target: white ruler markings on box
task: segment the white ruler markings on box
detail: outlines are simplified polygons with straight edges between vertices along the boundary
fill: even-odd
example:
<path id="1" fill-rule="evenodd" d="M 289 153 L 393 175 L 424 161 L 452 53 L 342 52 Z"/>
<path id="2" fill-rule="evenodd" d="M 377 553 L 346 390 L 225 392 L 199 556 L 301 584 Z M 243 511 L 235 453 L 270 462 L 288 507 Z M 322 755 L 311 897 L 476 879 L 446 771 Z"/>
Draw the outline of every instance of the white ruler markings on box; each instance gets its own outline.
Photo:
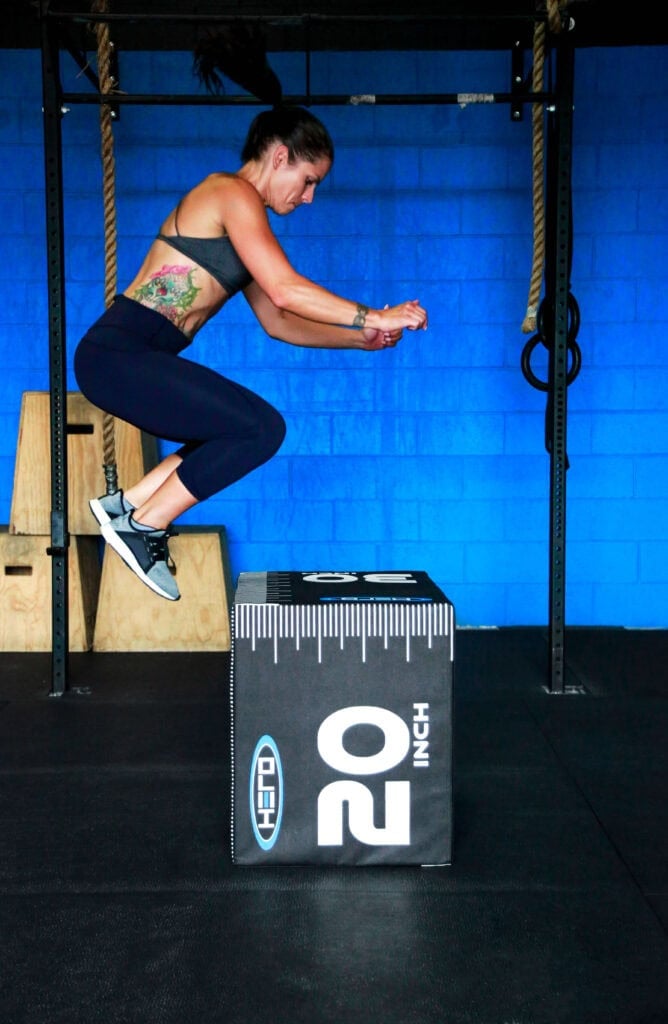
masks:
<path id="1" fill-rule="evenodd" d="M 434 637 L 450 637 L 450 661 L 454 659 L 453 610 L 451 605 L 439 603 L 412 604 L 404 602 L 374 604 L 352 602 L 340 604 L 330 603 L 324 605 L 236 604 L 234 620 L 237 640 L 250 640 L 253 652 L 258 640 L 272 640 L 275 664 L 279 661 L 280 640 L 292 640 L 297 651 L 305 639 L 317 639 L 318 661 L 322 660 L 322 639 L 339 639 L 339 646 L 343 650 L 347 640 L 360 640 L 361 661 L 366 662 L 368 638 L 382 638 L 384 649 L 388 648 L 390 639 L 403 639 L 405 643 L 405 658 L 408 663 L 411 659 L 411 641 L 415 638 L 425 638 L 429 649 L 433 646 Z"/>

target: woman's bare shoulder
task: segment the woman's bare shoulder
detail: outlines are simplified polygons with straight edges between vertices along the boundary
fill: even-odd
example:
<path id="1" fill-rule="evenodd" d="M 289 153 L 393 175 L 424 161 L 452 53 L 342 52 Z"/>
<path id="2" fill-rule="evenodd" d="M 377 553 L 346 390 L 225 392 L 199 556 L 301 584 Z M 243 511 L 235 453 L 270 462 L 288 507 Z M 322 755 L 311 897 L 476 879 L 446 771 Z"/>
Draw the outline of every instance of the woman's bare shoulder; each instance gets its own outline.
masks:
<path id="1" fill-rule="evenodd" d="M 249 201 L 262 202 L 259 194 L 253 185 L 237 174 L 226 172 L 214 172 L 206 177 L 197 188 L 224 195 L 247 196 Z"/>
<path id="2" fill-rule="evenodd" d="M 217 222 L 223 233 L 234 234 L 235 226 L 243 225 L 246 231 L 252 224 L 259 229 L 267 223 L 267 216 L 264 201 L 253 185 L 236 175 L 214 176 L 210 186 L 211 190 L 208 195 L 208 207 L 215 215 Z"/>

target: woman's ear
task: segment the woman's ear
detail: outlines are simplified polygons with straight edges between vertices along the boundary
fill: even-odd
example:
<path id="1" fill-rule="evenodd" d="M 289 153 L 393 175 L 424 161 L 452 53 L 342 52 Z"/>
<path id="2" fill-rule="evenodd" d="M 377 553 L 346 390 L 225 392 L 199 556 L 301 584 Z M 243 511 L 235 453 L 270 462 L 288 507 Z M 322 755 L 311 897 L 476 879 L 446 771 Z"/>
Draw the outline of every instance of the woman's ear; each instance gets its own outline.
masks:
<path id="1" fill-rule="evenodd" d="M 286 144 L 278 143 L 275 148 L 272 157 L 272 165 L 275 170 L 282 166 L 286 165 L 289 161 L 289 152 Z"/>

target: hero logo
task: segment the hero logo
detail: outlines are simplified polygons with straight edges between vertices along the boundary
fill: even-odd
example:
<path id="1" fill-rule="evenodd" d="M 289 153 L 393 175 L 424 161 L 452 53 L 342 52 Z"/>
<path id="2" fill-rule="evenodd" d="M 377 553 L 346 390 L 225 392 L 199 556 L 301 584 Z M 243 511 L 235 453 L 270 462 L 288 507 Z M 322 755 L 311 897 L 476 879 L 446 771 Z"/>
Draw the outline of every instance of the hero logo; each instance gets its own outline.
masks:
<path id="1" fill-rule="evenodd" d="M 283 809 L 283 775 L 281 761 L 276 743 L 270 735 L 264 735 L 258 740 L 252 759 L 250 773 L 250 788 L 249 795 L 252 826 L 257 843 L 265 851 L 270 850 L 277 841 L 281 825 Z"/>
<path id="2" fill-rule="evenodd" d="M 361 776 L 374 775 L 389 771 L 402 762 L 413 744 L 413 767 L 428 767 L 429 703 L 413 704 L 413 736 L 402 718 L 388 709 L 374 706 L 352 706 L 335 711 L 323 721 L 318 731 L 317 744 L 320 756 L 333 769 L 344 774 Z M 374 800 L 370 789 L 359 781 L 348 779 L 332 782 L 323 788 L 318 797 L 318 846 L 343 846 L 344 804 L 348 804 L 348 828 L 357 840 L 367 845 L 380 846 L 388 845 L 403 846 L 410 845 L 410 781 L 387 781 L 384 786 L 385 808 L 385 826 L 377 827 L 374 823 Z M 343 745 L 345 731 L 356 725 L 373 725 L 383 732 L 383 746 L 377 753 L 363 756 L 351 754 Z"/>

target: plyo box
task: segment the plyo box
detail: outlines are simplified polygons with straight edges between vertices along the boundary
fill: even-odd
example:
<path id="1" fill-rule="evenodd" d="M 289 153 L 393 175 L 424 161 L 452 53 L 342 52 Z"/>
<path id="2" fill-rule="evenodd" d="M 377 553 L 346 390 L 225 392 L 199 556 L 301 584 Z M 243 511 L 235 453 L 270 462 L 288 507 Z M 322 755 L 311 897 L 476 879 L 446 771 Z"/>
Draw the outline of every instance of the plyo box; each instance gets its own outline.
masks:
<path id="1" fill-rule="evenodd" d="M 302 863 L 349 865 L 411 864 L 442 865 L 451 862 L 452 812 L 452 701 L 454 662 L 454 607 L 425 572 L 243 572 L 238 579 L 232 614 L 232 859 L 237 864 Z"/>

